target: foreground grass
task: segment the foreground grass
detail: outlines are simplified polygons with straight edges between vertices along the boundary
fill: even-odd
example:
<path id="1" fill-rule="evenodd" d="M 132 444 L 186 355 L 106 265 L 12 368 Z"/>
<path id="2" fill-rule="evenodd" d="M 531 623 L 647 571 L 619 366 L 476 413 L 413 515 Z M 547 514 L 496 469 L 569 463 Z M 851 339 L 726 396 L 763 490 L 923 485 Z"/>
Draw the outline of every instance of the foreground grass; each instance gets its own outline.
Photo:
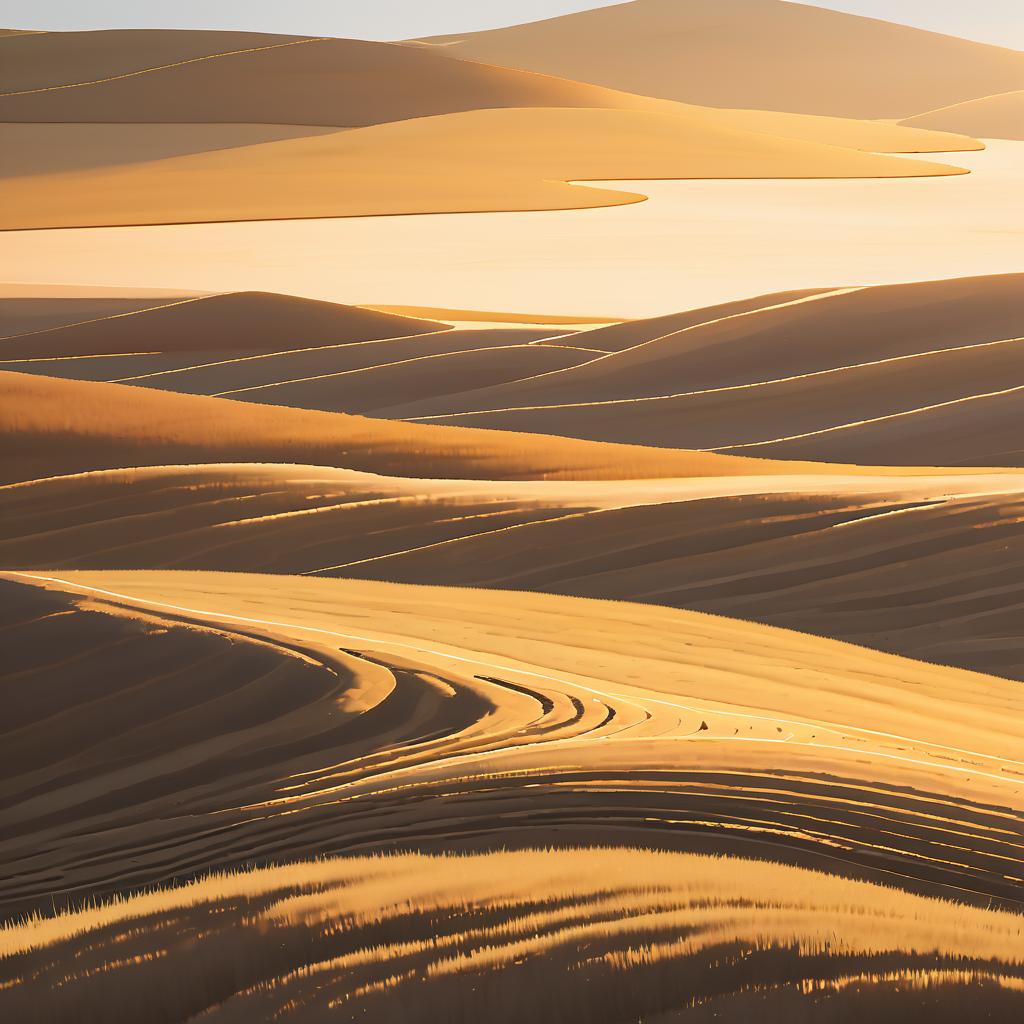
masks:
<path id="1" fill-rule="evenodd" d="M 862 882 L 771 863 L 629 849 L 589 848 L 436 856 L 414 854 L 336 859 L 206 877 L 190 884 L 9 924 L 0 931 L 0 1016 L 16 1022 L 218 1021 L 530 1021 L 745 1020 L 755 1011 L 766 1021 L 869 1019 L 886 1021 L 1015 1019 L 1024 1008 L 1024 916 L 963 906 Z"/>

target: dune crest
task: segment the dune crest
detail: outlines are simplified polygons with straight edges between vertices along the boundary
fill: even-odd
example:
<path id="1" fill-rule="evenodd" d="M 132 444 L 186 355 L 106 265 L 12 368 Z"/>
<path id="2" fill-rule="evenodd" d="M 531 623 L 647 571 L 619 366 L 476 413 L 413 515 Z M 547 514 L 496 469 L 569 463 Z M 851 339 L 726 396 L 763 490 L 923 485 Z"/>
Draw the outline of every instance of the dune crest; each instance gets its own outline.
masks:
<path id="1" fill-rule="evenodd" d="M 873 119 L 907 117 L 924 110 L 1024 86 L 1024 53 L 784 0 L 637 0 L 513 27 L 412 41 L 442 53 L 552 74 L 664 98 L 721 107 L 756 107 L 784 111 Z"/>

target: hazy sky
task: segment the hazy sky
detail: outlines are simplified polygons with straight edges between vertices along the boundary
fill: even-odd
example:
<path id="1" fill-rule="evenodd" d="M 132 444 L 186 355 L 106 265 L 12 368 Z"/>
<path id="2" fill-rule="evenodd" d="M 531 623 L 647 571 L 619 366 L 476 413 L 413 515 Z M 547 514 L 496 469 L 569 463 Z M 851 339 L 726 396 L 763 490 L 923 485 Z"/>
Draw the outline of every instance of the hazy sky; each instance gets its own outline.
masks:
<path id="1" fill-rule="evenodd" d="M 231 28 L 303 34 L 317 34 L 386 39 L 487 28 L 559 15 L 571 11 L 607 5 L 618 0 L 282 0 L 105 0 L 0 0 L 0 27 L 63 29 L 122 27 L 180 27 Z M 1024 0 L 837 0 L 819 5 L 1024 49 Z"/>

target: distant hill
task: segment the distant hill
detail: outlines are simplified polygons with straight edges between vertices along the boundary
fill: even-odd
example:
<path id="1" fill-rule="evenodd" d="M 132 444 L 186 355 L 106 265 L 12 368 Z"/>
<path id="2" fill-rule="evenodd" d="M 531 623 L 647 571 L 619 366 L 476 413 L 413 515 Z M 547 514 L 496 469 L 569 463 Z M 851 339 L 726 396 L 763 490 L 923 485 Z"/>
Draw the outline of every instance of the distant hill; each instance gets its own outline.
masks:
<path id="1" fill-rule="evenodd" d="M 779 0 L 640 0 L 504 29 L 435 37 L 420 41 L 448 55 L 562 76 L 653 96 L 719 107 L 748 107 L 862 118 L 900 118 L 965 100 L 1024 87 L 1024 53 L 880 21 Z"/>
<path id="2" fill-rule="evenodd" d="M 121 353 L 302 348 L 430 333 L 448 329 L 448 325 L 355 307 L 264 292 L 239 292 L 183 299 L 160 304 L 150 300 L 142 308 L 0 339 L 0 359 L 46 358 Z"/>
<path id="3" fill-rule="evenodd" d="M 242 123 L 352 127 L 468 110 L 509 107 L 621 107 L 624 99 L 605 88 L 457 59 L 421 48 L 353 39 L 314 39 L 229 33 L 122 30 L 0 37 L 0 122 L 198 123 Z M 650 104 L 636 97 L 637 107 Z"/>
<path id="4" fill-rule="evenodd" d="M 904 126 L 954 132 L 966 131 L 976 137 L 1024 141 L 1024 90 L 1017 90 L 948 106 L 909 118 L 900 123 Z"/>

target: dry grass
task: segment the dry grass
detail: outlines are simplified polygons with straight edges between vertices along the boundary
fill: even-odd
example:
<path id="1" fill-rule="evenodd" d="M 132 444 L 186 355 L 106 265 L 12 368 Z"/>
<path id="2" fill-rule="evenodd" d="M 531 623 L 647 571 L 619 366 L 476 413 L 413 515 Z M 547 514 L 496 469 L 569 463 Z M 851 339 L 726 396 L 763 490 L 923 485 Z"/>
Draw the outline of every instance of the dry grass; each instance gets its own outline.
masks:
<path id="1" fill-rule="evenodd" d="M 188 885 L 110 901 L 50 918 L 35 917 L 0 930 L 0 1009 L 19 1022 L 181 1022 L 197 1014 L 216 1022 L 390 1020 L 412 1022 L 445 1020 L 540 1021 L 630 1021 L 686 1009 L 719 1011 L 716 1019 L 742 1020 L 751 997 L 765 1001 L 766 1021 L 790 1020 L 821 1006 L 850 1013 L 868 998 L 879 1021 L 904 1020 L 922 998 L 941 992 L 947 1011 L 969 996 L 977 1009 L 1020 1007 L 1024 993 L 1024 919 L 1014 914 L 971 908 L 865 883 L 771 863 L 620 848 L 557 848 L 486 854 L 429 856 L 416 854 L 338 859 L 209 876 Z"/>
<path id="2" fill-rule="evenodd" d="M 382 421 L 347 415 L 258 405 L 200 396 L 174 394 L 115 384 L 63 380 L 0 371 L 0 435 L 4 440 L 4 454 L 0 459 L 0 483 L 101 469 L 202 462 L 276 462 L 334 466 L 413 477 L 507 479 L 620 479 L 792 472 L 795 465 L 678 450 L 555 439 L 546 436 Z M 839 469 L 814 467 L 829 473 Z"/>

